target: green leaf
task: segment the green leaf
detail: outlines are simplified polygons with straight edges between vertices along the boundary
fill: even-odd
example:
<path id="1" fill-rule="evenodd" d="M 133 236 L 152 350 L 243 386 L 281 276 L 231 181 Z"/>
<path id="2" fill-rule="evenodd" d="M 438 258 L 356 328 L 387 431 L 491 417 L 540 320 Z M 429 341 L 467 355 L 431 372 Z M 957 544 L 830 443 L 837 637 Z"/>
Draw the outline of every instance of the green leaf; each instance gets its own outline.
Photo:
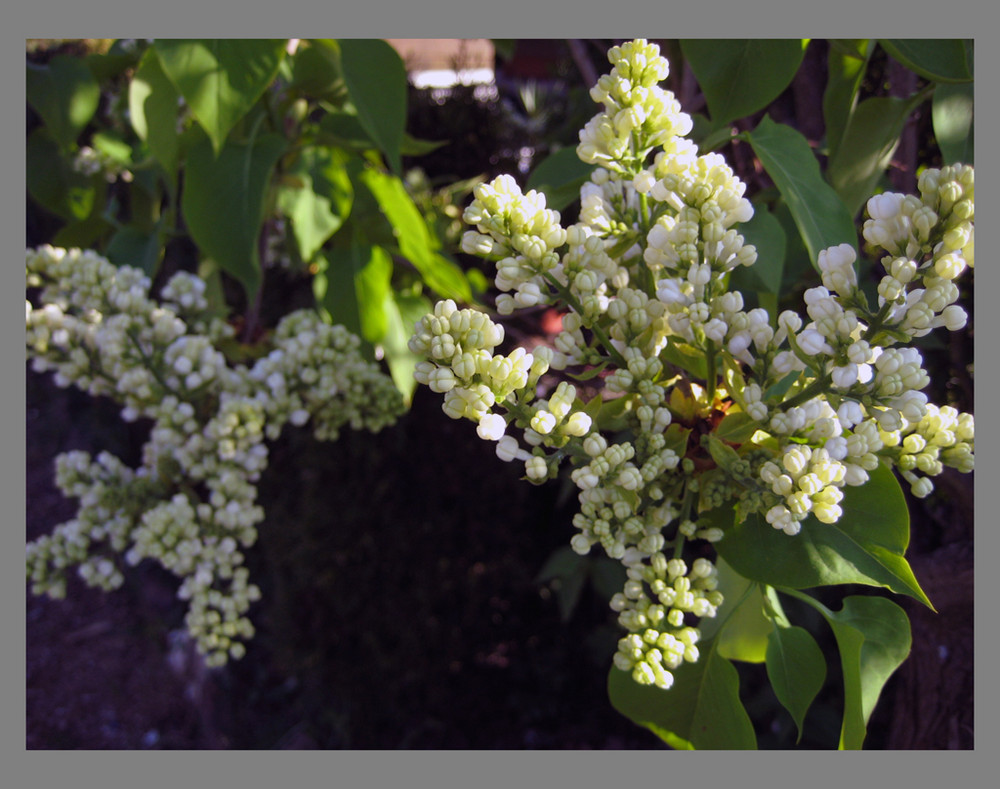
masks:
<path id="1" fill-rule="evenodd" d="M 740 444 L 749 440 L 761 424 L 742 411 L 733 411 L 724 417 L 714 432 L 717 439 L 728 442 Z"/>
<path id="2" fill-rule="evenodd" d="M 545 194 L 547 207 L 559 212 L 579 198 L 581 186 L 589 180 L 595 166 L 582 162 L 577 154 L 575 147 L 566 147 L 553 153 L 540 162 L 529 176 L 526 187 Z"/>
<path id="3" fill-rule="evenodd" d="M 177 125 L 179 95 L 172 82 L 168 79 L 161 66 L 155 50 L 149 49 L 143 56 L 129 86 L 129 108 L 132 125 L 138 137 L 148 145 L 150 152 L 161 165 L 172 182 L 176 177 L 180 148 L 180 143 Z"/>
<path id="4" fill-rule="evenodd" d="M 193 146 L 188 154 L 185 187 L 182 199 L 183 214 L 192 238 L 205 255 L 214 259 L 223 269 L 243 284 L 250 299 L 254 297 L 261 281 L 258 240 L 271 172 L 288 145 L 281 135 L 269 134 L 261 137 L 254 143 L 227 143 L 216 157 L 210 140 L 203 135 Z"/>
<path id="5" fill-rule="evenodd" d="M 103 217 L 99 215 L 93 214 L 84 219 L 71 222 L 58 230 L 52 239 L 53 246 L 67 248 L 77 247 L 83 249 L 94 249 L 99 248 L 102 241 L 109 232 L 115 228 Z"/>
<path id="6" fill-rule="evenodd" d="M 340 49 L 336 42 L 331 40 L 309 41 L 305 46 L 300 46 L 290 60 L 292 77 L 289 86 L 290 90 L 313 98 L 331 101 L 337 101 L 347 95 L 340 64 Z"/>
<path id="7" fill-rule="evenodd" d="M 739 676 L 734 666 L 719 654 L 713 644 L 702 652 L 697 663 L 685 663 L 674 672 L 674 685 L 665 691 L 654 686 L 638 685 L 629 674 L 614 667 L 610 671 L 608 681 L 609 698 L 615 709 L 639 725 L 649 729 L 674 748 L 707 750 L 756 749 L 756 741 L 753 726 L 739 697 Z"/>
<path id="8" fill-rule="evenodd" d="M 434 308 L 432 304 L 425 296 L 417 294 L 401 294 L 394 291 L 392 300 L 386 302 L 386 313 L 388 321 L 388 329 L 382 342 L 386 363 L 388 364 L 393 381 L 402 394 L 407 405 L 411 404 L 416 385 L 413 375 L 417 364 L 423 357 L 413 353 L 408 347 L 408 340 L 412 336 L 415 323 Z"/>
<path id="9" fill-rule="evenodd" d="M 765 107 L 782 93 L 792 81 L 803 58 L 806 41 L 797 39 L 731 40 L 690 39 L 681 41 L 681 47 L 685 58 L 689 63 L 705 96 L 714 127 L 719 127 L 733 120 L 747 116 Z"/>
<path id="10" fill-rule="evenodd" d="M 786 125 L 776 123 L 765 116 L 755 130 L 746 135 L 759 159 L 785 200 L 808 250 L 812 264 L 818 270 L 818 253 L 824 249 L 844 243 L 856 246 L 857 234 L 852 215 L 833 189 L 822 177 L 818 163 L 806 139 L 797 131 Z"/>
<path id="11" fill-rule="evenodd" d="M 292 166 L 288 168 L 283 186 L 278 190 L 277 207 L 290 218 L 294 237 L 302 260 L 307 263 L 312 261 L 319 249 L 343 224 L 350 212 L 353 199 L 353 187 L 344 165 L 347 154 L 337 149 L 323 148 L 307 148 L 302 151 Z"/>
<path id="12" fill-rule="evenodd" d="M 674 341 L 667 343 L 660 355 L 661 361 L 671 364 L 692 374 L 701 380 L 705 380 L 707 376 L 707 361 L 704 353 L 689 345 Z"/>
<path id="13" fill-rule="evenodd" d="M 285 54 L 286 41 L 271 39 L 156 39 L 154 47 L 164 72 L 187 102 L 194 117 L 208 135 L 214 152 L 219 155 L 228 134 L 258 100 L 274 79 Z"/>
<path id="14" fill-rule="evenodd" d="M 588 572 L 589 559 L 576 553 L 567 545 L 554 550 L 536 578 L 536 582 L 557 581 L 555 589 L 560 611 L 560 617 L 563 622 L 568 622 L 580 598 Z"/>
<path id="15" fill-rule="evenodd" d="M 716 565 L 718 572 L 718 588 L 725 598 L 723 605 L 715 618 L 701 620 L 699 626 L 702 632 L 702 640 L 716 639 L 716 647 L 720 656 L 732 660 L 753 663 L 762 663 L 765 659 L 769 634 L 772 629 L 772 622 L 765 614 L 764 598 L 759 584 L 751 581 L 738 574 L 722 558 L 717 558 Z"/>
<path id="16" fill-rule="evenodd" d="M 328 312 L 333 323 L 342 324 L 371 344 L 380 342 L 388 330 L 389 319 L 386 313 L 387 302 L 391 300 L 390 282 L 392 271 L 392 262 L 385 250 L 379 247 L 353 241 L 348 245 L 335 244 L 326 254 L 317 255 L 319 283 L 314 283 L 317 300 Z"/>
<path id="17" fill-rule="evenodd" d="M 97 110 L 100 98 L 100 86 L 83 59 L 67 55 L 55 55 L 47 65 L 27 64 L 26 85 L 26 97 L 28 102 L 41 117 L 56 143 L 63 149 L 71 145 L 87 125 Z"/>
<path id="18" fill-rule="evenodd" d="M 740 575 L 762 583 L 799 589 L 818 586 L 855 583 L 888 588 L 897 593 L 909 595 L 932 608 L 904 557 L 909 538 L 909 516 L 902 490 L 891 470 L 882 465 L 870 473 L 870 480 L 863 486 L 845 488 L 841 506 L 844 514 L 836 524 L 824 524 L 810 516 L 802 522 L 801 531 L 793 537 L 773 528 L 760 513 L 751 514 L 740 524 L 733 523 L 733 508 L 722 508 L 703 515 L 725 531 L 725 537 L 716 544 L 717 551 Z"/>
<path id="19" fill-rule="evenodd" d="M 828 57 L 828 75 L 826 88 L 823 97 L 823 111 L 826 133 L 826 143 L 829 157 L 834 155 L 838 149 L 845 128 L 854 109 L 858 92 L 864 76 L 869 59 L 876 43 L 869 39 L 832 40 Z"/>
<path id="20" fill-rule="evenodd" d="M 932 120 L 934 135 L 946 164 L 974 164 L 974 83 L 956 85 L 938 85 L 935 90 L 932 103 Z"/>
<path id="21" fill-rule="evenodd" d="M 39 127 L 29 134 L 26 143 L 26 185 L 28 193 L 40 206 L 66 220 L 83 220 L 99 212 L 107 184 L 101 176 L 91 177 L 76 171 L 61 154 L 59 148 L 46 127 Z"/>
<path id="22" fill-rule="evenodd" d="M 766 666 L 768 677 L 777 698 L 793 717 L 801 739 L 803 722 L 809 708 L 822 687 L 826 677 L 826 664 L 822 651 L 812 636 L 804 628 L 775 626 L 768 637 L 766 653 Z"/>
<path id="23" fill-rule="evenodd" d="M 780 293 L 786 250 L 786 237 L 779 221 L 764 206 L 756 206 L 754 215 L 751 220 L 741 225 L 738 230 L 744 238 L 744 243 L 756 247 L 758 258 L 752 266 L 737 266 L 730 276 L 730 290 L 746 292 Z"/>
<path id="24" fill-rule="evenodd" d="M 899 142 L 899 138 L 908 117 L 930 95 L 926 90 L 906 99 L 895 97 L 872 97 L 862 102 L 851 115 L 844 130 L 841 144 L 828 163 L 827 178 L 853 217 L 874 191 L 876 185 L 886 169 Z"/>
<path id="25" fill-rule="evenodd" d="M 341 65 L 345 82 L 361 123 L 386 157 L 392 170 L 399 175 L 402 171 L 400 147 L 402 143 L 407 113 L 407 80 L 405 66 L 396 51 L 387 42 L 380 40 L 340 39 Z"/>
<path id="26" fill-rule="evenodd" d="M 871 596 L 851 596 L 844 599 L 843 606 L 839 612 L 833 612 L 807 596 L 801 597 L 822 613 L 833 629 L 841 657 L 845 687 L 845 707 L 839 749 L 861 749 L 867 732 L 867 724 L 885 684 L 893 673 L 908 656 L 911 646 L 911 632 L 908 618 L 902 608 L 887 598 Z"/>
<path id="27" fill-rule="evenodd" d="M 397 177 L 368 168 L 360 176 L 360 180 L 370 191 L 375 198 L 382 212 L 391 224 L 401 255 L 412 263 L 429 287 L 441 296 L 468 303 L 472 300 L 471 288 L 460 267 L 436 250 L 436 241 L 428 229 L 426 222 L 413 202 L 401 180 Z"/>
<path id="28" fill-rule="evenodd" d="M 938 82 L 951 83 L 970 82 L 974 78 L 969 65 L 970 59 L 966 42 L 960 39 L 880 39 L 879 44 L 897 61 L 926 79 Z"/>
<path id="29" fill-rule="evenodd" d="M 126 265 L 141 269 L 152 278 L 156 274 L 163 251 L 163 247 L 158 232 L 146 233 L 134 227 L 128 226 L 118 231 L 111 240 L 106 251 L 107 258 L 113 263 L 118 266 Z"/>

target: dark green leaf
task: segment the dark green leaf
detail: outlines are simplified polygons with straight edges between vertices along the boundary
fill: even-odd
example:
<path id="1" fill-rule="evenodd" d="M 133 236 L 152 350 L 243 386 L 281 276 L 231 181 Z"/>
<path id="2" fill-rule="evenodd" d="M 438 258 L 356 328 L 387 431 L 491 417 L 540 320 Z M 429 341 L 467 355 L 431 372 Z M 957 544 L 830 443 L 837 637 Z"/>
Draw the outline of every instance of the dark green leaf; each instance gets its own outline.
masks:
<path id="1" fill-rule="evenodd" d="M 183 214 L 192 238 L 205 255 L 215 260 L 223 269 L 243 284 L 252 300 L 261 281 L 258 241 L 271 172 L 288 145 L 282 136 L 269 134 L 261 137 L 252 145 L 244 143 L 227 143 L 216 158 L 210 140 L 204 136 L 189 151 L 186 172 L 186 181 L 182 201 Z"/>
<path id="2" fill-rule="evenodd" d="M 468 303 L 472 298 L 470 286 L 460 267 L 436 250 L 436 241 L 428 229 L 426 222 L 413 202 L 400 178 L 368 168 L 361 174 L 360 179 L 374 196 L 381 210 L 392 226 L 402 256 L 411 262 L 429 287 L 441 296 Z"/>
<path id="3" fill-rule="evenodd" d="M 83 220 L 100 211 L 100 207 L 106 185 L 102 176 L 90 177 L 74 170 L 71 164 L 61 155 L 59 147 L 46 128 L 42 127 L 34 130 L 28 137 L 26 144 L 26 184 L 29 195 L 42 207 L 66 220 Z"/>
<path id="4" fill-rule="evenodd" d="M 837 194 L 822 177 L 817 160 L 805 138 L 797 131 L 786 125 L 773 122 L 769 117 L 765 117 L 753 132 L 748 133 L 747 137 L 761 162 L 785 200 L 808 250 L 812 264 L 818 269 L 818 254 L 824 249 L 844 243 L 857 244 L 857 234 L 852 215 Z"/>
<path id="5" fill-rule="evenodd" d="M 580 188 L 589 179 L 596 166 L 582 162 L 577 154 L 575 147 L 567 147 L 559 150 L 545 158 L 532 172 L 528 178 L 527 187 L 545 194 L 547 207 L 559 212 L 579 198 Z"/>
<path id="6" fill-rule="evenodd" d="M 148 145 L 150 153 L 154 156 L 172 181 L 176 176 L 180 147 L 180 142 L 177 127 L 179 93 L 163 71 L 155 50 L 149 49 L 143 56 L 138 68 L 129 85 L 129 106 L 131 123 L 138 137 Z"/>
<path id="7" fill-rule="evenodd" d="M 763 206 L 756 206 L 753 218 L 739 227 L 739 233 L 743 235 L 745 244 L 754 246 L 757 251 L 757 261 L 751 266 L 736 266 L 730 277 L 730 290 L 744 292 L 780 293 L 786 250 L 786 237 L 779 221 Z"/>
<path id="8" fill-rule="evenodd" d="M 536 582 L 555 581 L 554 588 L 557 596 L 562 622 L 568 622 L 580 598 L 588 572 L 589 558 L 577 554 L 567 546 L 563 546 L 552 553 L 536 578 Z"/>
<path id="9" fill-rule="evenodd" d="M 163 249 L 158 232 L 147 233 L 133 227 L 125 227 L 116 233 L 109 243 L 106 253 L 108 259 L 117 266 L 128 265 L 142 270 L 151 277 L 156 275 Z"/>
<path id="10" fill-rule="evenodd" d="M 839 748 L 844 749 L 861 749 L 867 732 L 867 724 L 885 684 L 891 675 L 908 656 L 911 646 L 911 634 L 909 621 L 904 610 L 890 600 L 880 597 L 849 596 L 845 599 L 841 611 L 833 612 L 814 601 L 808 600 L 829 622 L 834 632 L 841 657 L 845 687 L 845 708 Z"/>
<path id="11" fill-rule="evenodd" d="M 689 39 L 681 41 L 682 50 L 694 73 L 705 96 L 714 126 L 717 128 L 733 120 L 747 116 L 765 107 L 785 90 L 795 76 L 803 57 L 806 42 L 798 39 L 733 40 Z"/>
<path id="12" fill-rule="evenodd" d="M 761 514 L 750 514 L 741 524 L 734 524 L 732 508 L 721 508 L 705 515 L 727 533 L 716 546 L 719 553 L 741 576 L 767 584 L 801 589 L 818 586 L 854 583 L 886 587 L 897 593 L 908 595 L 931 607 L 904 557 L 909 538 L 909 516 L 902 490 L 890 469 L 881 466 L 870 473 L 870 480 L 863 486 L 845 488 L 842 503 L 843 515 L 836 524 L 823 524 L 810 515 L 803 523 L 799 534 L 790 536 L 772 527 Z"/>
<path id="13" fill-rule="evenodd" d="M 156 39 L 154 46 L 164 72 L 187 102 L 193 115 L 208 135 L 214 152 L 218 155 L 230 130 L 245 116 L 275 78 L 285 53 L 286 40 L 258 39 Z"/>
<path id="14" fill-rule="evenodd" d="M 869 39 L 832 40 L 828 58 L 828 72 L 827 83 L 823 98 L 823 113 L 826 130 L 826 143 L 829 157 L 833 155 L 838 149 L 845 128 L 855 105 L 858 91 L 862 82 L 868 61 L 875 46 L 875 42 Z"/>
<path id="15" fill-rule="evenodd" d="M 921 92 L 907 99 L 895 97 L 873 97 L 865 100 L 854 110 L 843 133 L 842 143 L 828 162 L 827 178 L 853 216 L 872 194 L 879 179 L 887 168 L 907 119 L 914 110 L 928 98 L 928 92 Z"/>
<path id="16" fill-rule="evenodd" d="M 361 123 L 383 153 L 395 173 L 400 174 L 402 170 L 400 147 L 402 143 L 407 113 L 407 80 L 405 66 L 397 53 L 386 41 L 378 40 L 340 39 L 341 65 L 345 82 Z"/>
<path id="17" fill-rule="evenodd" d="M 799 627 L 783 627 L 775 626 L 768 639 L 766 654 L 766 669 L 771 684 L 777 698 L 793 717 L 801 738 L 803 722 L 809 708 L 824 683 L 826 675 L 826 664 L 822 651 L 808 631 Z"/>
<path id="18" fill-rule="evenodd" d="M 974 78 L 970 68 L 966 42 L 960 39 L 880 39 L 879 44 L 897 61 L 926 79 L 938 82 L 952 83 L 969 82 Z"/>
<path id="19" fill-rule="evenodd" d="M 707 750 L 756 749 L 756 741 L 753 726 L 739 697 L 739 678 L 736 670 L 730 662 L 719 655 L 713 644 L 704 649 L 697 663 L 685 663 L 674 672 L 674 685 L 665 691 L 654 686 L 638 685 L 628 673 L 612 667 L 608 680 L 608 694 L 613 707 L 635 723 L 648 728 L 674 748 Z"/>
<path id="20" fill-rule="evenodd" d="M 83 59 L 67 55 L 55 55 L 47 65 L 27 64 L 26 87 L 26 99 L 40 116 L 59 147 L 65 148 L 73 144 L 97 110 L 100 98 L 100 86 Z"/>
<path id="21" fill-rule="evenodd" d="M 932 119 L 934 135 L 946 164 L 974 164 L 974 83 L 956 85 L 940 85 L 935 88 L 932 104 Z"/>
<path id="22" fill-rule="evenodd" d="M 114 228 L 103 216 L 92 215 L 84 219 L 74 221 L 64 226 L 54 235 L 52 242 L 54 246 L 66 248 L 77 247 L 83 249 L 93 249 L 99 247 L 103 238 Z"/>
<path id="23" fill-rule="evenodd" d="M 707 376 L 707 361 L 704 353 L 699 351 L 691 346 L 678 342 L 670 341 L 660 354 L 661 361 L 668 363 L 693 374 L 697 378 L 705 380 Z"/>
<path id="24" fill-rule="evenodd" d="M 340 65 L 340 48 L 334 40 L 312 41 L 300 46 L 291 59 L 292 78 L 288 89 L 312 98 L 334 101 L 341 99 L 347 94 Z"/>

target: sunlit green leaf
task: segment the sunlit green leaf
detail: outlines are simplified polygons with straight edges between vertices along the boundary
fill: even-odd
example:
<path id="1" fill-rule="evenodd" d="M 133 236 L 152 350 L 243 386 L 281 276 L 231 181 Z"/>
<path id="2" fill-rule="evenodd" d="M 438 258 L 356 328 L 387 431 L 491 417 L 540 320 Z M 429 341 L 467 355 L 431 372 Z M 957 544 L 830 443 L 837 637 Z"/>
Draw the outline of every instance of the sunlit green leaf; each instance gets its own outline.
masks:
<path id="1" fill-rule="evenodd" d="M 294 237 L 303 261 L 310 262 L 321 247 L 341 226 L 350 212 L 353 198 L 353 187 L 344 165 L 345 153 L 336 149 L 322 148 L 308 148 L 303 150 L 286 172 L 286 179 L 278 194 L 278 208 L 290 218 Z"/>
<path id="2" fill-rule="evenodd" d="M 472 298 L 469 284 L 460 267 L 437 250 L 437 242 L 428 229 L 425 221 L 398 177 L 380 172 L 369 167 L 361 174 L 360 179 L 374 196 L 381 210 L 392 226 L 401 255 L 412 263 L 429 287 L 441 296 L 468 303 Z"/>
<path id="3" fill-rule="evenodd" d="M 696 77 L 706 99 L 714 128 L 736 119 L 750 115 L 766 106 L 783 92 L 792 81 L 803 58 L 806 42 L 798 39 L 687 39 L 681 41 L 682 50 Z"/>
<path id="4" fill-rule="evenodd" d="M 630 674 L 613 667 L 608 677 L 608 694 L 613 707 L 635 723 L 649 729 L 674 748 L 683 749 L 714 750 L 756 749 L 756 738 L 751 721 L 739 697 L 739 677 L 734 666 L 719 654 L 713 645 L 706 645 L 696 663 L 685 663 L 673 672 L 675 684 L 668 690 L 640 685 L 633 680 Z"/>
<path id="5" fill-rule="evenodd" d="M 889 588 L 895 592 L 908 595 L 930 606 L 904 556 L 909 541 L 909 515 L 901 488 L 893 473 L 884 465 L 870 472 L 870 479 L 864 486 L 844 488 L 843 515 L 836 524 L 823 524 L 810 515 L 803 523 L 799 534 L 790 536 L 772 527 L 761 514 L 750 514 L 741 524 L 734 524 L 732 508 L 722 508 L 705 515 L 727 533 L 716 546 L 720 555 L 742 576 L 767 584 L 799 589 L 834 584 L 856 583 Z"/>
<path id="6" fill-rule="evenodd" d="M 974 85 L 970 83 L 955 85 L 940 85 L 935 88 L 932 104 L 932 119 L 934 135 L 946 164 L 974 164 Z"/>
<path id="7" fill-rule="evenodd" d="M 97 110 L 100 98 L 100 86 L 83 59 L 67 55 L 55 55 L 47 65 L 27 63 L 26 86 L 26 97 L 28 102 L 41 117 L 56 143 L 63 148 L 70 146 L 84 129 Z"/>
<path id="8" fill-rule="evenodd" d="M 823 249 L 845 243 L 857 246 L 857 234 L 851 213 L 833 189 L 822 177 L 817 160 L 805 138 L 797 131 L 786 125 L 773 122 L 769 117 L 765 117 L 753 132 L 746 135 L 758 157 L 785 200 L 808 250 L 812 264 L 818 269 L 818 255 Z"/>
<path id="9" fill-rule="evenodd" d="M 339 39 L 343 77 L 361 123 L 386 157 L 392 170 L 399 175 L 402 169 L 400 148 L 403 138 L 407 112 L 407 80 L 405 66 L 396 51 L 386 42 L 381 40 Z"/>
<path id="10" fill-rule="evenodd" d="M 388 329 L 382 341 L 385 357 L 394 383 L 402 394 L 407 405 L 411 403 L 416 384 L 413 374 L 417 363 L 424 358 L 413 353 L 408 347 L 408 341 L 413 334 L 415 322 L 432 310 L 433 306 L 427 298 L 421 295 L 392 292 L 393 297 L 386 305 L 386 313 L 388 321 Z"/>
<path id="11" fill-rule="evenodd" d="M 150 153 L 155 157 L 169 177 L 174 178 L 177 172 L 180 142 L 177 126 L 179 93 L 163 71 L 155 50 L 149 49 L 143 56 L 138 68 L 129 85 L 129 107 L 131 123 L 138 137 L 147 143 Z"/>
<path id="12" fill-rule="evenodd" d="M 719 591 L 724 595 L 725 601 L 714 618 L 702 619 L 699 626 L 702 632 L 702 639 L 706 641 L 714 638 L 719 655 L 727 659 L 753 663 L 764 663 L 769 635 L 772 629 L 772 622 L 765 614 L 764 597 L 758 584 L 739 575 L 723 559 L 717 558 L 716 563 L 718 574 Z"/>
<path id="13" fill-rule="evenodd" d="M 209 136 L 214 153 L 219 153 L 228 134 L 258 100 L 274 79 L 285 53 L 286 40 L 268 39 L 157 39 L 153 45 L 164 72 L 187 102 L 195 118 Z"/>

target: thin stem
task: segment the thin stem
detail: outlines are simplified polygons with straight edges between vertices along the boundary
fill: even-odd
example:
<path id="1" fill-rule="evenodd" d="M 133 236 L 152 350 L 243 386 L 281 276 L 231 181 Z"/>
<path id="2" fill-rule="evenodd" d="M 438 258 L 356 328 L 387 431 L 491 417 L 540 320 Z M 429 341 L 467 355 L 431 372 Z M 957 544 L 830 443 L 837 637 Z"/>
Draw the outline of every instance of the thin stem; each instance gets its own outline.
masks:
<path id="1" fill-rule="evenodd" d="M 627 369 L 627 362 L 617 349 L 613 346 L 609 338 L 602 328 L 595 324 L 589 327 L 593 334 L 607 351 L 617 366 Z M 555 289 L 560 297 L 578 314 L 582 316 L 583 312 L 582 306 L 572 293 L 553 276 L 547 272 L 542 275 L 548 283 Z"/>

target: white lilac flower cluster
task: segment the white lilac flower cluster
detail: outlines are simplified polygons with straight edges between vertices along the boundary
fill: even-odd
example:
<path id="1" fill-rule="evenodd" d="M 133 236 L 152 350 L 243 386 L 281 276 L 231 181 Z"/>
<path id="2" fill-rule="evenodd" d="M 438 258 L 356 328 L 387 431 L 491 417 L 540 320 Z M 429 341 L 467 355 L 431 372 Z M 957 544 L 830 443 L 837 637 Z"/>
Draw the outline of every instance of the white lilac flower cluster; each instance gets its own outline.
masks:
<path id="1" fill-rule="evenodd" d="M 110 184 L 120 179 L 127 183 L 133 181 L 133 173 L 118 160 L 103 151 L 87 146 L 81 146 L 74 157 L 72 166 L 75 171 L 88 176 L 100 173 Z"/>
<path id="2" fill-rule="evenodd" d="M 217 345 L 232 335 L 231 327 L 210 313 L 203 280 L 186 273 L 175 274 L 161 291 L 160 304 L 149 297 L 150 279 L 130 266 L 117 267 L 93 252 L 45 247 L 27 251 L 27 287 L 39 289 L 39 308 L 26 301 L 26 346 L 35 371 L 53 370 L 59 386 L 74 385 L 93 395 L 108 395 L 123 405 L 122 419 L 152 421 L 140 468 L 131 469 L 109 453 L 70 452 L 57 457 L 56 485 L 81 505 L 75 518 L 27 546 L 27 573 L 36 593 L 64 596 L 67 572 L 73 565 L 86 583 L 109 590 L 123 583 L 121 560 L 133 565 L 150 558 L 182 579 L 177 595 L 188 602 L 187 626 L 209 666 L 242 656 L 253 629 L 246 612 L 261 593 L 250 581 L 242 552 L 253 544 L 265 512 L 256 503 L 257 482 L 267 465 L 267 439 L 276 439 L 285 424 L 311 425 L 318 439 L 335 440 L 343 426 L 376 431 L 393 422 L 403 409 L 402 399 L 388 377 L 359 355 L 359 339 L 340 326 L 326 325 L 315 312 L 303 310 L 286 315 L 274 331 L 272 351 L 249 367 L 229 364 Z"/>
<path id="3" fill-rule="evenodd" d="M 463 238 L 463 250 L 496 262 L 499 313 L 548 304 L 562 311 L 562 330 L 549 346 L 494 355 L 505 333 L 484 314 L 443 302 L 417 324 L 410 348 L 427 359 L 417 367 L 416 380 L 445 395 L 444 410 L 453 418 L 471 418 L 502 460 L 524 462 L 526 478 L 538 483 L 555 476 L 563 460 L 569 459 L 580 505 L 572 548 L 583 555 L 596 544 L 627 567 L 628 582 L 611 603 L 628 635 L 620 641 L 614 664 L 640 682 L 668 689 L 681 662 L 698 660 L 698 618 L 713 617 L 723 603 L 713 562 L 702 555 L 690 563 L 682 557 L 690 541 L 718 542 L 725 531 L 699 521 L 702 512 L 732 505 L 740 521 L 754 513 L 788 535 L 798 534 L 807 516 L 829 525 L 841 518 L 843 486 L 864 484 L 880 462 L 892 463 L 921 497 L 944 466 L 973 470 L 974 417 L 928 403 L 921 389 L 929 382 L 919 351 L 904 343 L 935 328 L 960 329 L 967 321 L 953 280 L 973 261 L 974 180 L 972 167 L 956 166 L 922 173 L 918 196 L 883 194 L 869 200 L 864 238 L 884 253 L 878 304 L 870 306 L 857 282 L 855 249 L 843 244 L 818 255 L 823 284 L 805 292 L 806 320 L 789 310 L 773 318 L 763 309 L 745 310 L 742 295 L 727 288 L 734 267 L 754 265 L 758 252 L 736 230 L 754 214 L 743 185 L 719 154 L 700 155 L 685 135 L 692 127 L 673 95 L 657 86 L 669 70 L 657 47 L 640 39 L 609 50 L 613 70 L 591 92 L 604 109 L 580 132 L 579 157 L 598 166 L 581 190 L 580 220 L 565 229 L 540 193 L 523 193 L 508 175 L 477 187 L 464 219 L 476 227 Z M 591 380 L 600 373 L 604 389 L 586 404 L 573 385 L 563 380 L 548 399 L 540 399 L 549 369 Z M 728 414 L 741 421 L 740 442 L 721 440 L 714 432 Z"/>

